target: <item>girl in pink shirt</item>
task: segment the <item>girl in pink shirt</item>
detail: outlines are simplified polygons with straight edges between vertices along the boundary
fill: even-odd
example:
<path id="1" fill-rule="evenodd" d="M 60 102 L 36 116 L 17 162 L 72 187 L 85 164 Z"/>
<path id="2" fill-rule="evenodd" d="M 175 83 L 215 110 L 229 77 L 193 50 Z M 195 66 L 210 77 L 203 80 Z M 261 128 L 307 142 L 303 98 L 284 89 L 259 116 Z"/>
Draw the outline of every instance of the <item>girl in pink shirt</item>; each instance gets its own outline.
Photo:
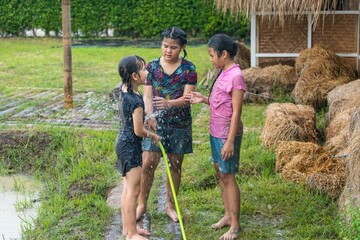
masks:
<path id="1" fill-rule="evenodd" d="M 244 96 L 246 89 L 245 81 L 239 66 L 234 60 L 237 52 L 237 46 L 234 40 L 224 34 L 216 34 L 210 40 L 208 44 L 208 50 L 212 64 L 221 70 L 218 76 L 215 80 L 211 89 L 209 97 L 204 96 L 198 92 L 193 92 L 187 95 L 188 101 L 193 104 L 198 103 L 204 103 L 210 105 L 210 132 L 211 160 L 214 165 L 222 192 L 222 197 L 225 210 L 225 215 L 216 223 L 211 226 L 216 230 L 230 225 L 229 231 L 222 235 L 218 240 L 229 240 L 236 239 L 241 231 L 239 219 L 240 211 L 240 191 L 234 175 L 239 172 L 240 149 L 243 127 L 241 119 L 241 115 Z"/>

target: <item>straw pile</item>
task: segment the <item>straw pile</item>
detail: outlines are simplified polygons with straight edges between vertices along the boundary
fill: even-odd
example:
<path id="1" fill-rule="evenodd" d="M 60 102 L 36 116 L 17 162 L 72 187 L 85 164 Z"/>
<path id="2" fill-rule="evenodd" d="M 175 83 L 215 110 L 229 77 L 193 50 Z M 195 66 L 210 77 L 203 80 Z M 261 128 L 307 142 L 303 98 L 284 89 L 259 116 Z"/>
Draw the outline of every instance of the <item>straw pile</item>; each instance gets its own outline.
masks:
<path id="1" fill-rule="evenodd" d="M 236 63 L 238 63 L 239 64 L 241 69 L 243 70 L 249 68 L 250 66 L 250 49 L 245 46 L 246 45 L 238 41 L 236 42 L 238 47 L 237 54 L 234 59 Z"/>
<path id="2" fill-rule="evenodd" d="M 349 142 L 349 158 L 348 163 L 346 167 L 347 177 L 347 185 L 352 195 L 357 195 L 360 199 L 360 106 L 352 113 L 351 120 L 350 129 L 354 131 L 351 132 L 351 138 Z"/>
<path id="3" fill-rule="evenodd" d="M 263 146 L 267 148 L 274 147 L 281 141 L 291 141 L 312 142 L 316 143 L 317 139 L 315 123 L 315 112 L 313 108 L 309 106 L 301 105 L 297 105 L 290 103 L 273 103 L 268 106 L 265 113 L 266 117 L 264 126 L 261 134 L 261 138 Z"/>
<path id="4" fill-rule="evenodd" d="M 325 131 L 326 139 L 325 145 L 329 151 L 330 151 L 334 154 L 337 154 L 347 148 L 350 137 L 351 132 L 353 132 L 354 126 L 352 130 L 349 126 L 351 122 L 351 116 L 355 111 L 358 105 L 360 107 L 360 80 L 356 80 L 341 86 L 336 87 L 329 93 L 327 98 L 328 100 L 329 110 L 327 114 L 327 126 Z"/>
<path id="5" fill-rule="evenodd" d="M 334 198 L 338 197 L 342 192 L 344 188 L 345 182 L 345 178 L 338 175 L 319 173 L 313 173 L 315 174 L 310 174 L 306 179 L 306 184 L 309 190 L 316 192 L 323 193 L 327 194 L 329 197 Z"/>
<path id="6" fill-rule="evenodd" d="M 329 150 L 332 154 L 336 155 L 337 154 L 342 150 L 347 147 L 350 136 L 350 129 L 349 129 L 351 113 L 353 112 L 355 108 L 349 108 L 336 115 L 327 126 L 325 130 L 325 133 L 326 141 L 324 145 L 326 146 L 327 150 Z"/>
<path id="7" fill-rule="evenodd" d="M 264 68 L 253 67 L 243 71 L 244 77 L 246 81 L 247 87 L 249 92 L 256 93 L 256 94 L 263 93 L 267 93 L 271 94 L 271 90 L 274 88 L 278 88 L 282 89 L 287 92 L 290 92 L 294 87 L 296 83 L 297 79 L 294 67 L 285 65 L 278 64 L 278 65 L 269 66 Z"/>
<path id="8" fill-rule="evenodd" d="M 332 51 L 316 45 L 315 47 L 301 51 L 299 56 L 296 60 L 295 65 L 296 72 L 299 78 L 292 93 L 292 97 L 297 104 L 312 105 L 315 109 L 319 109 L 325 105 L 326 101 L 326 97 L 328 93 L 337 86 L 347 83 L 355 79 L 355 75 L 350 66 L 346 63 Z"/>
<path id="9" fill-rule="evenodd" d="M 327 98 L 328 105 L 329 109 L 327 116 L 327 121 L 330 122 L 334 117 L 335 119 L 336 115 L 349 108 L 351 108 L 355 106 L 360 106 L 360 79 L 354 81 L 352 81 L 346 84 L 339 86 L 338 86 L 328 93 Z"/>
<path id="10" fill-rule="evenodd" d="M 345 181 L 344 166 L 344 158 L 332 158 L 330 153 L 324 148 L 316 144 L 307 142 L 287 141 L 281 141 L 276 148 L 276 170 L 284 179 L 300 183 L 301 182 L 307 183 L 308 189 L 328 194 L 331 197 L 335 197 L 340 194 L 344 186 Z"/>

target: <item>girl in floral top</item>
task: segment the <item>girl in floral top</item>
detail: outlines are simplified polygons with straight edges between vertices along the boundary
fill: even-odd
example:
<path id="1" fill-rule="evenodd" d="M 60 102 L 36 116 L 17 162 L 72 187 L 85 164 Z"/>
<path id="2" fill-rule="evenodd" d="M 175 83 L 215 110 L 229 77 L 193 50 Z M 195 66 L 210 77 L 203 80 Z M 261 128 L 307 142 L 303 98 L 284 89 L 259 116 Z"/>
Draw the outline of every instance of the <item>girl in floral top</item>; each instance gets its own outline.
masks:
<path id="1" fill-rule="evenodd" d="M 145 112 L 148 118 L 148 123 L 153 130 L 162 137 L 162 143 L 168 155 L 171 171 L 176 193 L 178 192 L 181 178 L 181 168 L 183 160 L 185 154 L 192 152 L 192 126 L 191 107 L 188 101 L 185 100 L 185 96 L 195 90 L 197 82 L 197 75 L 194 64 L 185 58 L 187 54 L 185 48 L 187 41 L 187 37 L 184 31 L 177 27 L 171 27 L 162 32 L 162 56 L 152 61 L 147 64 L 148 75 L 145 85 L 143 86 L 145 107 Z M 137 216 L 139 220 L 147 207 L 147 202 L 153 181 L 155 171 L 159 163 L 161 155 L 159 147 L 152 143 L 151 139 L 144 139 L 142 144 L 143 154 L 143 162 L 141 188 L 138 201 Z M 169 182 L 167 178 L 167 188 L 166 213 L 174 222 L 178 222 L 178 217 L 174 207 L 174 202 L 171 191 Z M 179 56 L 183 50 L 184 56 Z"/>

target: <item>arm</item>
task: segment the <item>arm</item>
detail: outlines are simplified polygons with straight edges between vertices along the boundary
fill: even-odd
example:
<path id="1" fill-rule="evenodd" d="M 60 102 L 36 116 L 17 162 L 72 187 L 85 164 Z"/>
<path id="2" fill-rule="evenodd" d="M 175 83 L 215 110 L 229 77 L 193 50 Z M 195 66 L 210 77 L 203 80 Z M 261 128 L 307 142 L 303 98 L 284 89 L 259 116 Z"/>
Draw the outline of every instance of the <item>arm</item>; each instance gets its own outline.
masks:
<path id="1" fill-rule="evenodd" d="M 241 117 L 244 94 L 244 90 L 233 90 L 232 93 L 232 106 L 233 110 L 230 125 L 229 134 L 228 132 L 228 137 L 221 151 L 222 159 L 226 160 L 233 156 L 234 154 L 234 142 L 238 128 Z"/>
<path id="2" fill-rule="evenodd" d="M 143 120 L 143 109 L 140 107 L 139 107 L 135 109 L 132 115 L 133 115 L 134 132 L 136 136 L 141 137 L 147 137 L 153 139 L 153 141 L 157 144 L 159 143 L 160 137 L 156 134 L 152 132 L 151 132 L 144 127 Z"/>
<path id="3" fill-rule="evenodd" d="M 191 103 L 191 104 L 204 103 L 208 105 L 210 105 L 209 100 L 209 98 L 202 95 L 201 93 L 197 92 L 191 92 L 191 93 L 186 95 L 185 98 L 185 100 Z"/>
<path id="4" fill-rule="evenodd" d="M 154 105 L 154 107 L 160 110 L 160 109 L 164 109 L 172 107 L 181 107 L 187 104 L 189 104 L 189 102 L 187 99 L 187 95 L 194 91 L 195 91 L 196 87 L 195 85 L 185 85 L 183 95 L 180 97 L 176 99 L 167 99 L 160 97 L 156 97 L 153 99 Z"/>
<path id="5" fill-rule="evenodd" d="M 154 116 L 153 115 L 153 105 L 152 100 L 153 96 L 152 91 L 152 86 L 150 85 L 144 85 L 143 88 L 143 96 L 145 107 L 145 113 L 147 117 L 145 120 L 145 124 L 147 127 L 147 128 L 156 132 L 156 120 Z"/>

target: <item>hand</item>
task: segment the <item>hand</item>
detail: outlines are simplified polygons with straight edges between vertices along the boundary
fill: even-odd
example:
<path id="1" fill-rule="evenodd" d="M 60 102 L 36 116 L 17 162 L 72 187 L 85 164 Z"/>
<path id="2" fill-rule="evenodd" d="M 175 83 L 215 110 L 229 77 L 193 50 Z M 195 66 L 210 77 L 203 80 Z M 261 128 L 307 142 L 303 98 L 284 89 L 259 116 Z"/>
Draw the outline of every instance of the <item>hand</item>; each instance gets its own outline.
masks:
<path id="1" fill-rule="evenodd" d="M 204 101 L 204 97 L 201 93 L 197 92 L 191 92 L 191 93 L 186 95 L 185 98 L 188 99 L 191 104 L 195 104 L 200 103 Z"/>
<path id="2" fill-rule="evenodd" d="M 160 97 L 154 97 L 153 100 L 153 104 L 154 108 L 156 108 L 158 110 L 166 109 L 168 106 L 168 100 L 164 98 Z"/>
<path id="3" fill-rule="evenodd" d="M 156 132 L 156 130 L 157 122 L 155 117 L 152 113 L 151 116 L 146 116 L 145 118 L 144 125 L 147 130 L 152 130 L 150 131 Z"/>
<path id="4" fill-rule="evenodd" d="M 223 160 L 225 161 L 231 158 L 232 156 L 233 158 L 234 152 L 234 146 L 233 142 L 230 142 L 227 140 L 224 145 L 222 149 L 221 150 L 221 155 Z"/>
<path id="5" fill-rule="evenodd" d="M 155 134 L 154 133 L 152 139 L 154 143 L 158 146 L 159 146 L 159 142 L 161 141 L 161 137 L 159 135 Z"/>

